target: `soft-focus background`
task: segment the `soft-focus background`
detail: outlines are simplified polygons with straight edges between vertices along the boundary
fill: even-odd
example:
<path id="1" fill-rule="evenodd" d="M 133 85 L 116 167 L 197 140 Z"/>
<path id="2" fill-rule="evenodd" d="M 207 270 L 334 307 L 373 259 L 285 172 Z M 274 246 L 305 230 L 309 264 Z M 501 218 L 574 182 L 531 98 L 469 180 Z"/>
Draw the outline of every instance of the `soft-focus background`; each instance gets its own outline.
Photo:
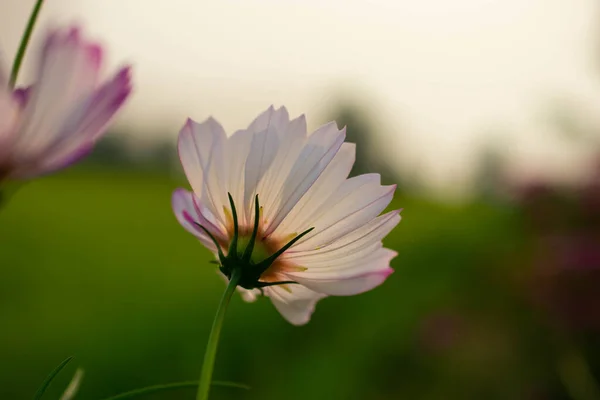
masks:
<path id="1" fill-rule="evenodd" d="M 109 70 L 123 63 L 134 64 L 135 95 L 89 159 L 72 169 L 22 186 L 0 212 L 0 399 L 29 399 L 48 372 L 69 354 L 77 357 L 50 389 L 55 399 L 78 365 L 86 369 L 80 399 L 97 399 L 141 386 L 197 378 L 212 317 L 223 289 L 208 252 L 177 224 L 170 210 L 170 193 L 186 183 L 174 152 L 177 132 L 188 115 L 199 121 L 213 114 L 230 131 L 244 126 L 271 104 L 288 106 L 292 117 L 306 112 L 311 128 L 332 119 L 348 127 L 348 140 L 359 143 L 356 173 L 381 172 L 384 182 L 399 184 L 393 207 L 404 207 L 402 222 L 385 243 L 400 253 L 392 263 L 397 272 L 379 289 L 353 298 L 328 298 L 319 304 L 310 324 L 300 328 L 286 324 L 266 299 L 250 305 L 235 297 L 228 315 L 217 360 L 215 377 L 249 384 L 251 391 L 214 388 L 213 399 L 549 399 L 600 400 L 600 6 L 596 0 L 247 0 L 243 1 L 47 0 L 21 80 L 30 80 L 38 45 L 47 28 L 75 22 L 109 48 Z M 0 4 L 0 52 L 5 65 L 11 62 L 33 0 L 3 0 Z M 194 391 L 182 390 L 148 399 L 191 399 Z"/>

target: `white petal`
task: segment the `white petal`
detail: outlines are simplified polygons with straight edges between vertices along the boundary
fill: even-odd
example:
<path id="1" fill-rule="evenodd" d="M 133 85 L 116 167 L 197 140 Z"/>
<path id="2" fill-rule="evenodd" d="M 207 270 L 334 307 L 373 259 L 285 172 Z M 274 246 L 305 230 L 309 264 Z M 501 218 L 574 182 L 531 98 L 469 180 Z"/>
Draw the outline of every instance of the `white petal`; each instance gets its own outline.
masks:
<path id="1" fill-rule="evenodd" d="M 224 149 L 226 141 L 226 135 L 221 125 L 213 117 L 199 124 L 189 119 L 179 134 L 178 149 L 181 162 L 187 177 L 196 195 L 200 197 L 201 201 L 222 224 L 226 224 L 223 207 L 229 205 L 225 183 L 226 170 L 225 168 Z"/>
<path id="2" fill-rule="evenodd" d="M 260 290 L 256 289 L 249 290 L 238 286 L 237 289 L 241 296 L 243 300 L 250 303 L 256 301 L 260 295 L 261 295 Z"/>
<path id="3" fill-rule="evenodd" d="M 291 172 L 281 190 L 280 203 L 276 210 L 278 210 L 270 224 L 266 234 L 272 233 L 306 192 L 315 182 L 334 157 L 340 148 L 345 138 L 345 129 L 338 131 L 336 124 L 332 122 L 320 128 L 308 138 L 306 144 L 295 161 L 293 166 Z"/>
<path id="4" fill-rule="evenodd" d="M 289 260 L 298 265 L 309 265 L 315 262 L 334 260 L 352 254 L 356 254 L 371 246 L 379 243 L 400 221 L 399 211 L 397 210 L 385 214 L 374 219 L 367 223 L 363 226 L 349 233 L 336 241 L 316 250 L 300 251 L 294 251 L 294 248 L 287 251 L 282 255 L 282 260 Z"/>
<path id="5" fill-rule="evenodd" d="M 390 262 L 397 254 L 396 252 L 388 249 L 379 248 L 379 249 L 367 255 L 344 264 L 340 263 L 331 265 L 325 268 L 313 268 L 309 265 L 303 265 L 308 268 L 306 271 L 286 274 L 289 278 L 317 292 L 329 295 L 344 296 L 359 294 L 370 290 L 384 282 L 385 280 L 393 271 L 390 267 Z"/>
<path id="6" fill-rule="evenodd" d="M 68 32 L 58 32 L 49 36 L 46 41 L 39 71 L 39 79 L 32 90 L 31 97 L 24 111 L 22 119 L 24 123 L 20 128 L 19 139 L 15 147 L 15 154 L 22 158 L 34 157 L 40 154 L 63 134 L 62 128 L 75 107 L 90 96 L 96 87 L 102 56 L 102 52 L 99 46 L 81 40 L 78 30 L 72 30 Z"/>
<path id="7" fill-rule="evenodd" d="M 379 179 L 367 179 L 374 176 L 364 176 L 350 179 L 345 182 L 339 190 L 340 196 L 334 196 L 323 209 L 321 214 L 314 221 L 314 230 L 295 245 L 293 250 L 300 251 L 314 249 L 322 247 L 363 226 L 381 213 L 392 200 L 396 186 L 379 186 Z M 363 181 L 363 185 L 356 187 L 355 183 Z M 348 191 L 348 187 L 353 188 Z"/>
<path id="8" fill-rule="evenodd" d="M 302 325 L 307 324 L 315 308 L 316 302 L 326 296 L 323 294 L 317 293 L 300 285 L 294 284 L 292 285 L 287 285 L 288 290 L 278 286 L 273 286 L 265 288 L 265 294 L 269 296 L 276 308 L 286 320 L 295 325 Z"/>
<path id="9" fill-rule="evenodd" d="M 289 123 L 282 132 L 278 132 L 279 136 L 279 148 L 277 154 L 270 167 L 261 180 L 258 187 L 257 191 L 260 197 L 260 203 L 263 207 L 263 217 L 264 223 L 268 225 L 277 212 L 281 193 L 280 189 L 284 185 L 289 174 L 304 145 L 307 135 L 305 118 L 303 115 Z"/>
<path id="10" fill-rule="evenodd" d="M 5 67 L 5 61 L 1 53 L 0 56 L 0 88 L 3 90 L 7 89 L 8 91 L 9 85 L 9 74 L 6 68 Z"/>
<path id="11" fill-rule="evenodd" d="M 244 205 L 247 211 L 247 215 L 251 215 L 250 211 L 252 207 L 254 196 L 257 192 L 259 182 L 268 169 L 275 158 L 279 147 L 279 140 L 277 132 L 274 129 L 267 127 L 267 129 L 253 135 L 249 155 L 246 161 L 245 170 L 245 174 Z"/>
<path id="12" fill-rule="evenodd" d="M 316 259 L 302 258 L 302 264 L 296 263 L 307 269 L 301 272 L 287 272 L 288 275 L 298 275 L 305 278 L 336 279 L 341 279 L 350 278 L 390 266 L 388 261 L 392 259 L 398 254 L 394 251 L 383 247 L 382 242 L 376 242 L 359 250 L 343 255 L 339 257 L 335 257 L 330 254 L 320 259 Z M 376 261 L 387 257 L 388 263 L 383 267 Z M 374 265 L 380 267 L 375 269 Z"/>
<path id="13" fill-rule="evenodd" d="M 300 233 L 309 228 L 315 226 L 315 219 L 318 218 L 323 211 L 323 204 L 337 192 L 339 187 L 344 183 L 354 163 L 356 148 L 354 144 L 350 143 L 343 143 L 339 151 L 321 175 L 285 218 L 273 234 L 276 236 L 286 236 L 292 233 Z M 327 211 L 331 211 L 330 207 L 335 205 L 335 203 L 330 206 L 325 207 Z"/>
<path id="14" fill-rule="evenodd" d="M 225 154 L 224 149 L 226 145 L 225 141 L 218 140 L 212 148 L 209 160 L 209 164 L 204 172 L 204 178 L 205 182 L 202 187 L 202 193 L 199 197 L 209 210 L 215 216 L 222 226 L 227 226 L 228 222 L 228 218 L 225 211 L 229 208 L 229 200 L 227 194 L 226 184 L 227 170 Z"/>
<path id="15" fill-rule="evenodd" d="M 264 112 L 250 124 L 248 131 L 254 133 L 250 153 L 246 163 L 245 178 L 245 188 L 244 203 L 246 208 L 247 224 L 251 224 L 254 195 L 258 193 L 260 202 L 264 210 L 269 209 L 265 206 L 269 201 L 269 196 L 270 192 L 265 187 L 265 180 L 267 187 L 272 180 L 270 177 L 273 173 L 273 169 L 277 167 L 280 163 L 275 161 L 283 156 L 282 152 L 285 148 L 281 149 L 281 144 L 286 142 L 288 129 L 290 123 L 288 112 L 284 106 L 276 110 L 271 106 L 268 110 Z"/>
<path id="16" fill-rule="evenodd" d="M 221 125 L 211 117 L 202 123 L 198 123 L 190 119 L 187 120 L 185 125 L 180 131 L 178 141 L 178 149 L 180 160 L 190 184 L 197 195 L 201 194 L 204 181 L 204 174 L 210 161 L 211 153 L 217 142 L 225 139 L 225 133 Z"/>
<path id="17" fill-rule="evenodd" d="M 249 155 L 253 136 L 252 132 L 247 130 L 241 130 L 236 132 L 227 140 L 225 152 L 227 159 L 227 179 L 226 184 L 227 190 L 232 196 L 238 215 L 239 221 L 250 221 L 244 202 L 245 172 L 244 168 Z"/>
<path id="18" fill-rule="evenodd" d="M 340 272 L 343 268 L 345 278 L 365 272 L 364 268 L 365 262 L 369 260 L 375 254 L 383 249 L 383 242 L 379 241 L 354 251 L 334 256 L 327 252 L 325 256 L 318 258 L 312 257 L 299 257 L 292 259 L 287 258 L 283 255 L 282 259 L 289 259 L 295 265 L 310 269 L 310 271 L 305 271 L 306 276 L 314 274 L 318 274 L 323 277 L 324 275 L 333 271 L 336 273 L 336 277 L 340 277 Z"/>
<path id="19" fill-rule="evenodd" d="M 289 123 L 289 115 L 285 107 L 280 107 L 279 109 L 275 110 L 273 106 L 270 106 L 267 110 L 262 113 L 248 126 L 247 130 L 253 133 L 257 133 L 266 130 L 270 126 L 276 131 L 282 131 L 285 126 Z"/>
<path id="20" fill-rule="evenodd" d="M 296 281 L 318 292 L 335 296 L 348 296 L 355 295 L 366 292 L 382 284 L 393 271 L 390 267 L 383 270 L 367 273 L 355 277 L 344 279 L 318 280 L 314 280 L 297 278 Z"/>

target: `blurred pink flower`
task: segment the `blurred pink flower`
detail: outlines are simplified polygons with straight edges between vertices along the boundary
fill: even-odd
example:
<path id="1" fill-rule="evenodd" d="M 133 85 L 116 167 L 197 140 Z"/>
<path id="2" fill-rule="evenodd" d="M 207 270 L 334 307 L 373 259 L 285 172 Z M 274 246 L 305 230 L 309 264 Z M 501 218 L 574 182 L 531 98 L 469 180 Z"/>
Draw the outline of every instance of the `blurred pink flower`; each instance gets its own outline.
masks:
<path id="1" fill-rule="evenodd" d="M 355 161 L 355 144 L 344 143 L 345 129 L 339 130 L 334 122 L 324 125 L 308 136 L 304 115 L 290 121 L 287 110 L 283 107 L 276 110 L 272 107 L 255 119 L 247 129 L 238 131 L 228 137 L 219 123 L 211 118 L 200 124 L 189 120 L 180 132 L 178 148 L 183 167 L 194 193 L 179 188 L 173 195 L 173 209 L 180 223 L 215 254 L 218 247 L 200 226 L 204 227 L 226 251 L 234 236 L 233 204 L 237 213 L 239 232 L 238 253 L 242 254 L 249 245 L 256 221 L 256 244 L 251 250 L 251 258 L 242 270 L 241 285 L 245 300 L 252 301 L 261 293 L 270 298 L 274 305 L 287 320 L 296 325 L 307 323 L 318 300 L 329 295 L 344 296 L 365 292 L 381 284 L 393 271 L 389 265 L 396 252 L 382 247 L 382 240 L 400 221 L 399 210 L 379 216 L 392 200 L 395 186 L 381 186 L 379 174 L 368 174 L 346 179 Z M 259 219 L 254 219 L 256 195 L 260 202 Z M 278 256 L 274 254 L 292 242 L 291 246 Z M 275 257 L 272 263 L 259 265 L 270 257 Z M 229 278 L 227 269 L 221 264 L 221 272 Z"/>
<path id="2" fill-rule="evenodd" d="M 598 294 L 598 286 L 600 282 L 600 233 L 595 236 L 584 234 L 567 234 L 559 236 L 540 237 L 536 247 L 533 281 L 531 282 L 533 299 L 536 303 L 549 313 L 553 320 L 573 330 L 599 332 L 600 328 L 600 298 Z"/>
<path id="3" fill-rule="evenodd" d="M 547 185 L 541 190 L 537 187 L 527 188 L 531 196 L 525 197 L 521 204 L 526 218 L 537 221 L 531 227 L 533 250 L 532 267 L 530 279 L 531 299 L 556 323 L 571 330 L 600 332 L 600 298 L 597 293 L 600 282 L 600 160 L 592 171 L 588 181 L 574 188 L 560 190 Z"/>
<path id="4" fill-rule="evenodd" d="M 105 131 L 108 124 L 130 94 L 131 88 L 129 67 L 123 68 L 107 82 L 100 83 L 99 78 L 104 50 L 97 44 L 84 40 L 77 28 L 52 32 L 46 39 L 41 52 L 36 81 L 32 86 L 15 90 L 10 89 L 6 72 L 0 66 L 0 179 L 28 179 L 63 168 L 77 161 L 90 152 L 95 142 Z"/>

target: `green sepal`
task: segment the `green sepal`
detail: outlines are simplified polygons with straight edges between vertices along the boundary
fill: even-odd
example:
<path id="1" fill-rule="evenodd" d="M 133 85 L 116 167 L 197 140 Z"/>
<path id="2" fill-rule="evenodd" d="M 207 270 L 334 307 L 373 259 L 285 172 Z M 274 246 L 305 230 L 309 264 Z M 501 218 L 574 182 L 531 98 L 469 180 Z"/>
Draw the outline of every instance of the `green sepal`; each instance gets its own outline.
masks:
<path id="1" fill-rule="evenodd" d="M 310 228 L 296 236 L 274 253 L 268 256 L 264 253 L 265 258 L 260 261 L 253 259 L 261 256 L 261 252 L 255 252 L 256 242 L 260 225 L 260 206 L 258 194 L 254 199 L 254 216 L 253 229 L 250 238 L 246 244 L 244 240 L 240 241 L 239 232 L 239 224 L 237 212 L 232 196 L 228 193 L 234 227 L 233 232 L 227 255 L 225 256 L 219 243 L 215 237 L 209 232 L 207 228 L 197 223 L 195 224 L 208 235 L 215 245 L 217 249 L 219 261 L 212 262 L 219 265 L 219 269 L 230 281 L 234 271 L 239 271 L 240 275 L 238 286 L 248 290 L 257 289 L 261 289 L 265 287 L 288 284 L 298 284 L 294 281 L 268 282 L 261 282 L 260 279 L 263 273 L 287 250 L 315 228 Z M 244 250 L 238 248 L 241 243 Z"/>

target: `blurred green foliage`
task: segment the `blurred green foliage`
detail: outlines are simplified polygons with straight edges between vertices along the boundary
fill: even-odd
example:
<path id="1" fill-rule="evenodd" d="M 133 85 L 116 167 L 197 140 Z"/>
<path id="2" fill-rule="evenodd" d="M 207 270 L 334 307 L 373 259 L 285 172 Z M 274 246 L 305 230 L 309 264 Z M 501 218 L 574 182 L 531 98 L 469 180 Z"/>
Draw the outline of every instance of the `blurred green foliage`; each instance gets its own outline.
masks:
<path id="1" fill-rule="evenodd" d="M 480 203 L 463 206 L 440 205 L 421 198 L 395 198 L 392 207 L 403 207 L 403 220 L 384 243 L 400 253 L 392 264 L 396 271 L 381 288 L 359 296 L 321 300 L 309 325 L 294 328 L 282 319 L 266 298 L 250 305 L 235 297 L 229 310 L 217 358 L 215 379 L 235 381 L 252 385 L 251 391 L 215 387 L 212 399 L 472 399 L 563 398 L 537 396 L 538 391 L 563 392 L 555 386 L 553 355 L 546 351 L 545 337 L 521 301 L 519 284 L 522 265 L 519 261 L 526 245 L 514 208 Z M 177 224 L 169 206 L 172 190 L 185 184 L 185 180 L 148 173 L 78 168 L 24 185 L 0 214 L 0 399 L 30 398 L 46 375 L 69 354 L 77 357 L 50 387 L 47 398 L 57 398 L 78 365 L 86 369 L 79 399 L 97 399 L 135 388 L 162 383 L 197 379 L 212 317 L 225 285 L 210 262 L 213 256 Z M 191 399 L 194 391 L 184 390 L 145 398 L 152 399 Z"/>

